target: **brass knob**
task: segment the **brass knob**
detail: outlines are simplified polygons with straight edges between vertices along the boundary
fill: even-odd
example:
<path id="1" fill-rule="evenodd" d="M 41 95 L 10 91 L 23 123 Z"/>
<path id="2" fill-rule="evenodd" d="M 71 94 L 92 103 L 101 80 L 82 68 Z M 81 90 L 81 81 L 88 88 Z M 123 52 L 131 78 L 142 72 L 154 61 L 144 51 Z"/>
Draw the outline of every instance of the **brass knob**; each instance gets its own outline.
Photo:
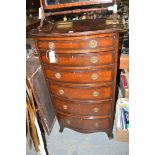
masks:
<path id="1" fill-rule="evenodd" d="M 62 90 L 59 90 L 59 94 L 63 95 L 64 94 L 64 90 L 60 89 Z"/>
<path id="2" fill-rule="evenodd" d="M 99 108 L 93 108 L 93 112 L 99 112 Z"/>
<path id="3" fill-rule="evenodd" d="M 66 124 L 71 124 L 71 121 L 69 120 L 65 121 L 68 123 Z"/>
<path id="4" fill-rule="evenodd" d="M 99 123 L 97 122 L 95 122 L 95 126 L 98 127 L 99 127 Z"/>
<path id="5" fill-rule="evenodd" d="M 89 42 L 89 46 L 92 48 L 95 48 L 97 45 L 97 41 L 96 40 L 92 40 Z"/>
<path id="6" fill-rule="evenodd" d="M 49 42 L 48 45 L 50 49 L 54 50 L 55 46 L 54 42 Z"/>
<path id="7" fill-rule="evenodd" d="M 55 73 L 55 77 L 58 79 L 62 78 L 61 77 L 61 74 L 59 73 Z"/>
<path id="8" fill-rule="evenodd" d="M 96 80 L 98 77 L 98 75 L 94 73 L 94 74 L 91 75 L 91 79 L 94 80 Z"/>
<path id="9" fill-rule="evenodd" d="M 97 63 L 98 61 L 97 57 L 96 56 L 92 56 L 90 59 L 90 62 L 93 63 Z"/>
<path id="10" fill-rule="evenodd" d="M 97 91 L 95 91 L 91 94 L 95 97 L 99 96 L 99 92 Z"/>
<path id="11" fill-rule="evenodd" d="M 64 110 L 68 109 L 68 106 L 67 105 L 63 105 L 63 109 L 66 109 Z"/>

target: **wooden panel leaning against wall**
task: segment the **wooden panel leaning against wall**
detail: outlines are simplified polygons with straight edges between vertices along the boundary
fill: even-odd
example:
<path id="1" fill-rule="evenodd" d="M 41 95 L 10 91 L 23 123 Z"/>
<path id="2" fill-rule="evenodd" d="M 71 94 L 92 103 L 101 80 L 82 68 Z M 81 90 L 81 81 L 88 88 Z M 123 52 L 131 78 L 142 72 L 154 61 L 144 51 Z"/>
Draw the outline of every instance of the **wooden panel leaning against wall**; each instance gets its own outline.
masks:
<path id="1" fill-rule="evenodd" d="M 41 120 L 41 123 L 43 127 L 47 134 L 50 134 L 51 131 L 54 123 L 55 121 L 55 115 L 51 101 L 49 92 L 48 91 L 43 73 L 41 69 L 40 63 L 38 57 L 34 56 L 28 58 L 26 62 L 26 79 L 27 85 L 32 92 L 34 96 L 35 102 L 35 106 L 37 113 L 38 113 Z"/>

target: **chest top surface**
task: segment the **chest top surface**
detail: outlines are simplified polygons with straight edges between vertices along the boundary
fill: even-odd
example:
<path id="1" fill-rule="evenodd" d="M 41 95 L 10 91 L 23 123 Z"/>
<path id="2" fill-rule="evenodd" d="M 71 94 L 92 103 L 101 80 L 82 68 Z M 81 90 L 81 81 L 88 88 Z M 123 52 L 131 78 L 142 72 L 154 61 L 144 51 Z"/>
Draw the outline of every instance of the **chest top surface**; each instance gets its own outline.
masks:
<path id="1" fill-rule="evenodd" d="M 45 24 L 43 28 L 41 30 L 35 29 L 33 29 L 30 33 L 30 34 L 33 38 L 40 37 L 56 37 L 75 36 L 86 35 L 90 35 L 104 33 L 109 33 L 118 32 L 121 30 L 119 26 L 120 25 L 106 25 L 104 20 L 102 19 L 97 19 L 91 20 L 93 19 L 89 19 L 87 20 L 81 20 L 73 21 L 61 22 L 57 22 L 53 24 Z"/>

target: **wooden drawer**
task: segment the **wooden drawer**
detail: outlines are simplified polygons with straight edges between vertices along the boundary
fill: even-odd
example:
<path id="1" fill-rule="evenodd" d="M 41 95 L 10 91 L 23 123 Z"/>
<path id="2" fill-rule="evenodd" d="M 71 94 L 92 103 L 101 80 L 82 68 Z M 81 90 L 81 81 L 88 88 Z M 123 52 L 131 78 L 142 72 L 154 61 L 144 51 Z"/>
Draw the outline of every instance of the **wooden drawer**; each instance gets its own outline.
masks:
<path id="1" fill-rule="evenodd" d="M 82 102 L 72 101 L 60 99 L 56 97 L 53 96 L 53 101 L 55 102 L 53 102 L 56 109 L 58 111 L 70 114 L 81 115 L 109 115 L 111 114 L 111 110 L 112 100 L 104 101 L 100 101 Z"/>
<path id="2" fill-rule="evenodd" d="M 113 70 L 112 66 L 110 69 L 97 69 L 77 70 L 72 70 L 68 69 L 64 70 L 56 67 L 53 69 L 46 69 L 46 67 L 44 68 L 46 75 L 46 77 L 53 80 L 58 81 L 64 82 L 77 83 L 88 83 L 105 82 L 111 82 L 113 79 Z"/>
<path id="3" fill-rule="evenodd" d="M 47 57 L 46 56 L 45 52 L 40 52 L 41 57 L 43 64 L 50 64 L 58 66 L 87 66 L 102 65 L 106 65 L 113 64 L 114 62 L 114 51 L 110 51 L 106 52 L 93 53 L 77 54 L 56 54 L 56 56 L 57 62 L 55 63 L 51 63 L 49 62 L 49 58 Z"/>
<path id="4" fill-rule="evenodd" d="M 57 113 L 59 114 L 57 115 L 60 122 L 61 123 L 68 127 L 81 130 L 90 130 L 88 131 L 101 129 L 105 130 L 103 129 L 109 129 L 110 127 L 110 117 L 97 119 L 93 118 L 93 116 L 91 116 L 89 120 L 87 117 L 87 119 L 80 117 L 82 118 L 76 117 L 74 114 L 74 116 Z"/>
<path id="5" fill-rule="evenodd" d="M 77 53 L 76 50 L 84 50 L 99 49 L 103 49 L 107 50 L 107 48 L 112 49 L 114 49 L 116 45 L 116 38 L 115 34 L 103 34 L 105 35 L 100 35 L 93 37 L 86 36 L 84 37 L 72 38 L 68 38 L 65 40 L 63 40 L 64 38 L 62 40 L 58 38 L 57 39 L 45 40 L 39 40 L 37 41 L 37 45 L 38 49 L 44 49 L 49 50 L 47 49 L 52 49 L 57 53 L 65 53 L 69 50 L 68 54 L 69 53 Z"/>
<path id="6" fill-rule="evenodd" d="M 53 82 L 54 83 L 49 82 L 50 84 L 50 90 L 53 95 L 55 95 L 70 99 L 77 99 L 84 100 L 88 100 L 105 99 L 112 99 L 113 89 L 112 85 L 108 86 L 104 86 L 100 84 L 99 86 L 84 86 L 86 85 L 78 86 L 77 84 L 75 85 L 70 85 L 72 84 L 67 85 L 57 84 Z"/>

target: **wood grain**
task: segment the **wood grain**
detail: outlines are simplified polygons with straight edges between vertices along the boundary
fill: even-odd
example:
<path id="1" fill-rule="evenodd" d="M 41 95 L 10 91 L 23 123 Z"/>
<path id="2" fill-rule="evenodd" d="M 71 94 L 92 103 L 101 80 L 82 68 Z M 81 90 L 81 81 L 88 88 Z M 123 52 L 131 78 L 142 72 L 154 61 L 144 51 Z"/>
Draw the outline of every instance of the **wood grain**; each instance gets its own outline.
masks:
<path id="1" fill-rule="evenodd" d="M 60 132 L 62 132 L 65 126 L 79 132 L 88 133 L 102 131 L 107 133 L 110 138 L 112 134 L 114 115 L 115 99 L 116 83 L 116 79 L 118 64 L 118 43 L 119 33 L 118 33 L 120 29 L 116 26 L 116 27 L 104 25 L 102 20 L 89 20 L 84 21 L 78 21 L 73 23 L 72 29 L 67 29 L 63 28 L 58 30 L 54 24 L 52 29 L 47 29 L 51 26 L 44 27 L 44 30 L 40 32 L 35 31 L 33 34 L 36 44 L 42 67 L 46 80 L 57 117 L 59 122 L 60 128 Z M 56 59 L 57 59 L 56 63 L 49 63 L 49 59 L 47 50 L 51 48 L 48 46 L 49 42 L 52 42 L 52 48 L 54 47 Z M 69 30 L 73 30 L 73 33 L 68 33 Z"/>

